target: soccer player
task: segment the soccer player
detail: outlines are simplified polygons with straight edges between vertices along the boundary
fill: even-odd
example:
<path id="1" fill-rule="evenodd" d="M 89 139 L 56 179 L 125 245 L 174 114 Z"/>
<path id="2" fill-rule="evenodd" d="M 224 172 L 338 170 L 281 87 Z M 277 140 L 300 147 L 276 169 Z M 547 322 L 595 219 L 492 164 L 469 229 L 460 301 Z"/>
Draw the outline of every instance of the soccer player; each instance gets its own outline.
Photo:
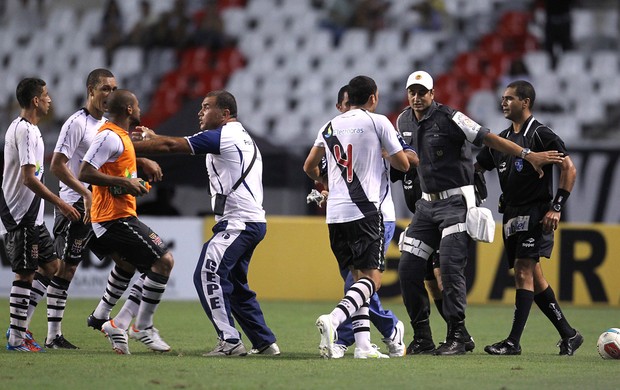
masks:
<path id="1" fill-rule="evenodd" d="M 42 350 L 27 329 L 37 304 L 45 294 L 49 280 L 58 268 L 58 259 L 53 247 L 53 242 L 43 221 L 44 200 L 50 201 L 68 220 L 77 221 L 80 217 L 80 212 L 53 193 L 43 184 L 44 166 L 44 143 L 38 125 L 39 121 L 48 114 L 52 101 L 44 81 L 37 78 L 27 78 L 20 81 L 16 90 L 17 99 L 21 108 L 20 114 L 10 125 L 5 136 L 3 181 L 0 202 L 0 214 L 3 226 L 6 231 L 4 238 L 7 252 L 15 277 L 10 293 L 10 325 L 7 334 L 8 342 L 6 348 L 10 351 L 37 352 Z"/>
<path id="2" fill-rule="evenodd" d="M 211 193 L 216 223 L 212 230 L 214 234 L 210 240 L 204 244 L 194 275 L 194 283 L 204 310 L 214 326 L 219 340 L 215 348 L 202 355 L 215 357 L 244 356 L 248 354 L 281 355 L 274 334 L 266 324 L 262 310 L 254 292 L 248 286 L 247 273 L 253 252 L 266 235 L 266 224 L 265 213 L 262 207 L 263 192 L 262 179 L 262 156 L 254 141 L 237 119 L 237 106 L 235 97 L 225 90 L 210 91 L 204 99 L 198 114 L 201 132 L 189 137 L 171 137 L 156 135 L 151 129 L 141 128 L 147 134 L 146 141 L 136 143 L 137 150 L 142 153 L 177 153 L 199 155 L 206 155 Z M 248 352 L 241 339 L 241 333 L 235 328 L 234 317 L 252 344 L 252 349 Z"/>
<path id="3" fill-rule="evenodd" d="M 92 237 L 92 228 L 90 222 L 90 209 L 92 202 L 92 196 L 89 184 L 78 181 L 77 176 L 82 159 L 99 129 L 108 120 L 104 117 L 107 99 L 110 93 L 117 89 L 116 79 L 109 69 L 98 68 L 90 72 L 86 81 L 87 100 L 85 107 L 81 108 L 67 119 L 61 128 L 52 159 L 50 169 L 60 181 L 60 198 L 75 207 L 82 215 L 81 220 L 72 222 L 59 212 L 55 213 L 54 234 L 55 248 L 61 260 L 58 272 L 52 279 L 48 287 L 48 301 L 52 299 L 52 304 L 48 304 L 48 332 L 45 344 L 46 348 L 58 348 L 73 349 L 78 348 L 63 337 L 61 326 L 68 294 L 68 289 L 78 266 L 87 250 L 88 243 Z M 102 299 L 96 310 L 88 318 L 88 325 L 99 330 L 108 317 L 113 307 L 126 289 L 134 273 L 134 267 L 127 263 L 119 263 L 112 269 L 108 278 L 108 284 Z M 138 159 L 139 164 L 150 180 L 160 180 L 162 175 L 158 163 L 145 159 Z"/>
<path id="4" fill-rule="evenodd" d="M 330 314 L 322 315 L 315 321 L 321 335 L 320 352 L 323 358 L 332 358 L 339 324 L 352 317 L 356 347 L 354 358 L 389 358 L 370 343 L 369 299 L 379 289 L 384 268 L 384 227 L 381 212 L 381 180 L 387 173 L 388 167 L 381 153 L 397 169 L 405 171 L 409 168 L 409 163 L 395 129 L 386 117 L 374 113 L 378 103 L 378 90 L 374 80 L 366 76 L 357 76 L 349 82 L 349 101 L 351 109 L 333 119 L 319 130 L 317 138 L 304 164 L 304 171 L 313 180 L 319 179 L 320 173 L 318 165 L 323 157 L 327 156 L 328 186 L 330 192 L 327 202 L 327 220 L 332 250 L 338 261 L 340 269 L 349 268 L 352 272 L 355 283 L 348 289 L 343 299 Z"/>
<path id="5" fill-rule="evenodd" d="M 404 325 L 391 310 L 384 310 L 377 292 L 371 296 L 369 303 L 369 314 L 370 320 L 383 336 L 382 340 L 386 345 L 390 357 L 401 357 L 405 355 L 404 334 Z M 395 211 L 391 193 L 391 188 L 389 183 L 388 172 L 382 177 L 381 188 L 381 209 L 385 231 L 383 253 L 386 254 L 395 230 Z M 338 339 L 335 341 L 332 353 L 332 358 L 341 358 L 355 341 L 351 320 L 348 319 L 337 328 Z M 338 91 L 336 107 L 339 112 L 344 113 L 350 110 L 349 97 L 349 88 L 346 84 Z M 339 270 L 345 283 L 344 287 L 345 293 L 354 283 L 353 276 L 348 268 Z M 414 152 L 411 152 L 410 164 L 417 164 L 417 158 Z M 321 173 L 322 185 L 328 186 L 326 172 L 324 177 L 322 169 Z M 326 170 L 327 164 L 325 156 L 321 161 L 321 168 Z M 328 191 L 323 191 L 324 198 L 328 197 Z"/>
<path id="6" fill-rule="evenodd" d="M 135 151 L 129 133 L 129 127 L 139 124 L 140 118 L 140 109 L 138 101 L 134 94 L 126 90 L 118 90 L 110 94 L 107 106 L 110 120 L 100 128 L 85 155 L 79 171 L 78 179 L 93 185 L 91 214 L 92 228 L 97 239 L 91 244 L 95 253 L 99 255 L 113 255 L 122 258 L 146 274 L 143 281 L 141 298 L 132 332 L 133 336 L 152 349 L 164 352 L 171 349 L 162 339 L 153 324 L 153 317 L 163 295 L 174 263 L 172 255 L 160 237 L 137 218 L 135 197 L 149 192 L 145 182 L 137 176 L 137 167 Z M 103 324 L 102 329 L 108 337 L 114 350 L 120 354 L 129 354 L 127 330 L 116 325 L 113 318 Z"/>
<path id="7" fill-rule="evenodd" d="M 560 349 L 559 355 L 573 355 L 583 342 L 583 336 L 567 322 L 553 291 L 543 274 L 540 257 L 550 258 L 553 246 L 553 232 L 557 229 L 562 210 L 576 181 L 576 170 L 561 138 L 548 127 L 537 121 L 532 112 L 536 94 L 533 86 L 527 81 L 519 80 L 508 84 L 500 103 L 505 116 L 512 124 L 498 135 L 503 138 L 511 140 L 524 148 L 526 154 L 549 150 L 558 150 L 565 156 L 561 164 L 558 188 L 554 198 L 552 191 L 553 172 L 551 165 L 544 168 L 545 175 L 541 178 L 523 156 L 517 157 L 484 147 L 478 155 L 476 167 L 480 170 L 497 169 L 501 188 L 503 192 L 503 239 L 510 268 L 514 268 L 516 292 L 512 329 L 506 339 L 485 347 L 485 351 L 492 355 L 521 355 L 520 340 L 534 301 L 557 330 L 561 338 L 557 345 Z"/>

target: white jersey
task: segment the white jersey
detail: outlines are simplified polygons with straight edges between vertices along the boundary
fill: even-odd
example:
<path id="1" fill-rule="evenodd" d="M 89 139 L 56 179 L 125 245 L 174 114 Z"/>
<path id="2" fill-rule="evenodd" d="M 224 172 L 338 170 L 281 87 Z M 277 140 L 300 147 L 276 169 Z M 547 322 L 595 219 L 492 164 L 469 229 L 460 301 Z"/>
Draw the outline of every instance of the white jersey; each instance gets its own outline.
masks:
<path id="1" fill-rule="evenodd" d="M 21 226 L 37 226 L 43 224 L 44 203 L 42 198 L 37 195 L 24 184 L 21 168 L 26 165 L 35 165 L 35 177 L 42 182 L 44 171 L 44 143 L 39 128 L 22 117 L 18 117 L 10 125 L 5 135 L 4 156 L 4 165 L 2 189 L 2 196 L 0 200 L 0 211 L 3 227 L 7 230 L 13 230 Z"/>
<path id="2" fill-rule="evenodd" d="M 252 138 L 239 122 L 230 122 L 219 128 L 201 132 L 186 138 L 194 155 L 206 154 L 206 164 L 210 185 L 212 208 L 215 204 L 215 194 L 228 195 L 223 216 L 215 216 L 216 222 L 223 220 L 228 221 L 228 229 L 244 229 L 244 222 L 266 222 L 264 210 L 262 206 L 263 198 L 262 172 L 263 168 L 262 157 Z M 235 191 L 231 192 L 233 186 L 240 178 L 252 161 L 255 152 L 256 159 L 249 173 Z"/>
<path id="3" fill-rule="evenodd" d="M 313 146 L 325 148 L 328 167 L 329 192 L 326 216 L 327 223 L 342 223 L 357 220 L 377 212 L 386 193 L 382 188 L 389 185 L 387 178 L 389 171 L 389 165 L 382 157 L 382 147 L 391 156 L 403 149 L 393 126 L 387 117 L 360 109 L 353 109 L 338 116 L 321 128 Z"/>
<path id="4" fill-rule="evenodd" d="M 67 167 L 76 179 L 78 176 L 80 165 L 98 130 L 108 120 L 104 118 L 98 120 L 91 115 L 86 108 L 82 108 L 67 119 L 62 127 L 54 150 L 55 153 L 61 153 L 68 158 Z M 80 194 L 75 191 L 60 180 L 59 184 L 60 188 L 59 195 L 62 200 L 71 205 L 81 198 Z M 90 184 L 82 182 L 86 188 Z"/>

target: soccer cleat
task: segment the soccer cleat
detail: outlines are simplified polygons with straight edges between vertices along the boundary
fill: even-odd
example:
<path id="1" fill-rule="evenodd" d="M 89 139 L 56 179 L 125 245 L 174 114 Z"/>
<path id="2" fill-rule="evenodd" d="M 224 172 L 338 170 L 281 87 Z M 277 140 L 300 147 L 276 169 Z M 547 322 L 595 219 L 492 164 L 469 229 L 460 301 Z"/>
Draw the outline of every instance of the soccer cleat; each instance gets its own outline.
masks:
<path id="1" fill-rule="evenodd" d="M 271 343 L 273 344 L 268 344 L 268 345 L 261 348 L 255 349 L 257 348 L 251 349 L 248 353 L 248 354 L 253 355 L 260 354 L 265 355 L 269 355 L 276 356 L 281 354 L 280 350 L 277 344 L 275 343 Z"/>
<path id="2" fill-rule="evenodd" d="M 344 357 L 345 353 L 348 349 L 348 347 L 342 344 L 337 344 L 337 343 L 333 345 L 331 357 L 333 359 L 338 359 Z"/>
<path id="3" fill-rule="evenodd" d="M 101 331 L 106 334 L 106 336 L 110 342 L 114 351 L 118 354 L 130 354 L 128 346 L 128 339 L 127 332 L 123 329 L 116 327 L 113 320 L 109 320 L 102 325 Z"/>
<path id="4" fill-rule="evenodd" d="M 57 335 L 52 341 L 48 343 L 46 338 L 45 347 L 45 348 L 56 349 L 79 349 L 79 348 L 71 343 L 67 340 L 65 339 L 63 335 Z"/>
<path id="5" fill-rule="evenodd" d="M 332 358 L 334 343 L 337 338 L 337 333 L 335 329 L 332 324 L 330 315 L 322 315 L 316 320 L 316 325 L 321 335 L 321 340 L 319 346 L 320 356 L 327 359 Z"/>
<path id="6" fill-rule="evenodd" d="M 560 340 L 557 345 L 560 349 L 559 355 L 565 355 L 570 356 L 574 355 L 575 351 L 581 346 L 584 340 L 582 336 L 579 331 L 575 330 L 575 335 L 571 337 L 567 337 Z"/>
<path id="7" fill-rule="evenodd" d="M 366 350 L 366 351 L 359 348 L 355 348 L 354 354 L 354 358 L 357 359 L 378 359 L 389 358 L 389 356 L 378 351 L 379 348 L 376 345 L 372 344 L 370 350 Z"/>
<path id="8" fill-rule="evenodd" d="M 461 355 L 466 353 L 465 343 L 456 339 L 447 339 L 445 343 L 442 344 L 432 353 L 437 356 L 442 355 Z"/>
<path id="9" fill-rule="evenodd" d="M 37 343 L 33 336 L 32 332 L 30 330 L 26 330 L 25 334 L 24 343 L 35 352 L 45 352 L 41 346 L 41 345 Z"/>
<path id="10" fill-rule="evenodd" d="M 465 341 L 465 348 L 466 352 L 473 352 L 473 351 L 475 348 L 475 343 L 473 337 L 470 336 L 468 341 Z"/>
<path id="11" fill-rule="evenodd" d="M 247 356 L 247 351 L 244 345 L 240 339 L 237 343 L 231 343 L 224 340 L 220 339 L 217 344 L 215 348 L 211 351 L 207 353 L 202 354 L 202 356 L 207 357 L 219 356 L 220 357 L 243 356 Z"/>
<path id="12" fill-rule="evenodd" d="M 13 351 L 34 352 L 45 352 L 41 346 L 34 340 L 32 333 L 28 330 L 26 330 L 22 344 L 18 346 L 11 346 L 8 342 L 10 335 L 10 327 L 6 330 L 7 347 L 6 345 L 7 350 Z M 28 351 L 24 351 L 22 347 L 28 348 Z"/>
<path id="13" fill-rule="evenodd" d="M 171 349 L 169 345 L 165 342 L 161 338 L 157 329 L 153 327 L 141 331 L 137 329 L 132 325 L 129 330 L 129 337 L 133 339 L 141 342 L 147 346 L 150 349 L 157 352 L 167 352 Z"/>
<path id="14" fill-rule="evenodd" d="M 108 319 L 100 319 L 95 317 L 94 315 L 94 311 L 88 316 L 87 321 L 87 327 L 91 327 L 95 330 L 102 331 L 102 327 L 105 322 L 109 321 L 109 317 Z"/>
<path id="15" fill-rule="evenodd" d="M 20 345 L 16 346 L 13 346 L 7 343 L 6 347 L 7 351 L 24 352 L 44 352 L 43 350 L 35 348 L 31 345 L 26 344 L 24 340 Z"/>
<path id="16" fill-rule="evenodd" d="M 516 344 L 511 340 L 506 339 L 491 345 L 486 346 L 484 349 L 485 352 L 492 355 L 521 355 L 522 351 L 520 345 Z"/>
<path id="17" fill-rule="evenodd" d="M 414 338 L 407 348 L 406 353 L 407 355 L 428 354 L 433 354 L 435 350 L 435 345 L 432 339 L 418 338 Z"/>
<path id="18" fill-rule="evenodd" d="M 394 329 L 394 336 L 391 338 L 385 338 L 381 340 L 386 344 L 388 351 L 389 357 L 401 357 L 405 355 L 406 351 L 404 340 L 404 324 L 400 321 L 398 321 Z"/>

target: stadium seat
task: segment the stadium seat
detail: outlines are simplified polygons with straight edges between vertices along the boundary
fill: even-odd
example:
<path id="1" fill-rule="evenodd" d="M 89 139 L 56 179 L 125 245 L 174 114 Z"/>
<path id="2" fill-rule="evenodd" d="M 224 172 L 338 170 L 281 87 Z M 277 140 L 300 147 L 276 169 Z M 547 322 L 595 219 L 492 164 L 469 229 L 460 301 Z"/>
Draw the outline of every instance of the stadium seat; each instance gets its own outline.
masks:
<path id="1" fill-rule="evenodd" d="M 129 77 L 138 73 L 141 71 L 144 65 L 144 50 L 140 47 L 120 47 L 114 51 L 111 68 L 117 78 Z"/>
<path id="2" fill-rule="evenodd" d="M 586 59 L 585 54 L 579 51 L 571 51 L 562 54 L 559 58 L 558 63 L 556 68 L 556 72 L 559 76 L 564 78 L 575 77 L 579 77 L 585 73 L 587 73 L 586 68 Z"/>
<path id="3" fill-rule="evenodd" d="M 552 72 L 551 67 L 551 60 L 548 52 L 544 51 L 532 51 L 524 53 L 523 60 L 528 70 L 531 75 L 544 75 Z"/>
<path id="4" fill-rule="evenodd" d="M 593 77 L 604 82 L 608 78 L 617 75 L 619 71 L 619 55 L 617 51 L 597 51 L 591 55 L 591 65 L 589 70 Z"/>

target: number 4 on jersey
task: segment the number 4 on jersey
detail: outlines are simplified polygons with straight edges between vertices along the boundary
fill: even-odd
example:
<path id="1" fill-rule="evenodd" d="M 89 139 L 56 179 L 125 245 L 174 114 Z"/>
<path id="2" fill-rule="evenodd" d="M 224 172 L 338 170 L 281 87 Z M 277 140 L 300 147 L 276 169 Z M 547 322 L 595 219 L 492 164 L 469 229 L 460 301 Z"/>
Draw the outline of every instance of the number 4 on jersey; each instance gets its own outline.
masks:
<path id="1" fill-rule="evenodd" d="M 348 144 L 346 153 L 343 157 L 340 145 L 335 145 L 333 150 L 335 159 L 337 164 L 345 168 L 347 173 L 346 178 L 347 182 L 350 183 L 353 181 L 353 169 L 352 165 L 353 161 L 352 154 L 352 144 Z"/>

